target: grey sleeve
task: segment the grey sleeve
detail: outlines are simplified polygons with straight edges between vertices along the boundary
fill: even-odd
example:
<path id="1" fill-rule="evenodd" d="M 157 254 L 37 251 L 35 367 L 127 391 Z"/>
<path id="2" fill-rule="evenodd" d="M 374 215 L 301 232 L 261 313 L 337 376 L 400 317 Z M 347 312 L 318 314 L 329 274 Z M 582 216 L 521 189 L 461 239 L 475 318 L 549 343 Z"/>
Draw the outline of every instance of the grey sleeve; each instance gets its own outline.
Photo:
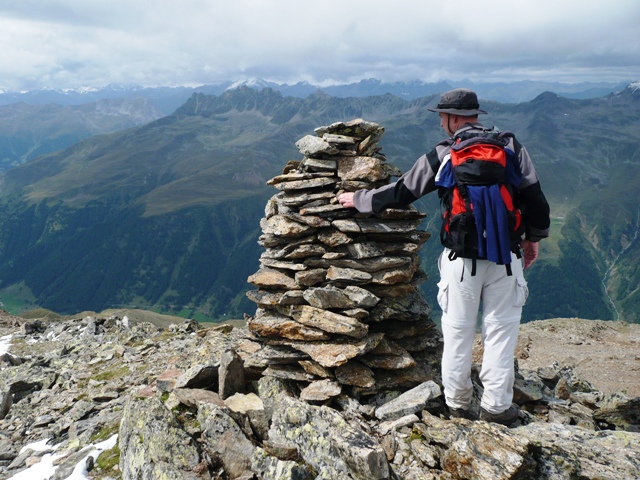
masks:
<path id="1" fill-rule="evenodd" d="M 532 161 L 530 156 L 524 146 L 521 146 L 519 154 L 519 158 L 522 175 L 522 179 L 519 188 L 520 190 L 539 182 L 539 180 Z"/>
<path id="2" fill-rule="evenodd" d="M 362 213 L 377 213 L 387 208 L 405 206 L 436 189 L 435 182 L 435 177 L 441 161 L 450 148 L 439 144 L 430 152 L 418 158 L 410 170 L 405 173 L 395 182 L 376 189 L 356 191 L 354 195 L 354 204 L 357 210 Z"/>
<path id="3" fill-rule="evenodd" d="M 524 147 L 521 147 L 519 153 L 520 164 L 522 175 L 522 179 L 518 189 L 518 197 L 524 214 L 525 236 L 528 240 L 534 241 L 538 241 L 549 236 L 550 222 L 550 208 L 542 189 L 532 161 L 528 153 Z"/>

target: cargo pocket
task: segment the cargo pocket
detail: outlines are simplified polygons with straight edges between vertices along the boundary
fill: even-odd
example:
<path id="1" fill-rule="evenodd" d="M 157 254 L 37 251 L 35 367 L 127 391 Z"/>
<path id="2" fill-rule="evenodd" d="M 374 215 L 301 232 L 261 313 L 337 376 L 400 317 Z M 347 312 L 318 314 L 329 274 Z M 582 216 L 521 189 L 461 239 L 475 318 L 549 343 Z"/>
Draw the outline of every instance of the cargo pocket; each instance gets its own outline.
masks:
<path id="1" fill-rule="evenodd" d="M 528 297 L 529 292 L 527 283 L 523 276 L 519 276 L 516 280 L 516 290 L 514 304 L 515 307 L 523 307 L 525 304 Z"/>
<path id="2" fill-rule="evenodd" d="M 437 284 L 438 288 L 437 301 L 442 311 L 446 313 L 448 308 L 448 283 L 442 280 Z"/>

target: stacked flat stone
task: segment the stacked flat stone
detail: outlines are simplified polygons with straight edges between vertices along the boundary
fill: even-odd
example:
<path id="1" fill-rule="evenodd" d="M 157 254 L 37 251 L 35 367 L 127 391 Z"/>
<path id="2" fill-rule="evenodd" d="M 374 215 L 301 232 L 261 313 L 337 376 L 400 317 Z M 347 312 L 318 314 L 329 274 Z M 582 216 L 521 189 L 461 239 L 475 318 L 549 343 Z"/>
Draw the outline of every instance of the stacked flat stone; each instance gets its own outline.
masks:
<path id="1" fill-rule="evenodd" d="M 246 295 L 259 306 L 254 316 L 247 316 L 247 325 L 263 352 L 262 373 L 299 382 L 301 398 L 310 401 L 324 401 L 343 393 L 361 397 L 392 389 L 410 388 L 432 378 L 428 359 L 441 347 L 441 340 L 430 318 L 430 309 L 417 287 L 426 277 L 420 267 L 419 250 L 430 234 L 416 229 L 425 216 L 414 208 L 390 209 L 376 215 L 364 215 L 341 206 L 336 199 L 341 192 L 383 186 L 402 172 L 385 161 L 378 143 L 385 130 L 378 124 L 358 119 L 315 128 L 316 135 L 308 135 L 295 143 L 304 159 L 289 162 L 280 175 L 266 182 L 279 190 L 268 202 L 261 223 L 262 234 L 258 242 L 266 249 L 260 257 L 260 269 L 247 280 L 259 289 L 250 291 Z"/>

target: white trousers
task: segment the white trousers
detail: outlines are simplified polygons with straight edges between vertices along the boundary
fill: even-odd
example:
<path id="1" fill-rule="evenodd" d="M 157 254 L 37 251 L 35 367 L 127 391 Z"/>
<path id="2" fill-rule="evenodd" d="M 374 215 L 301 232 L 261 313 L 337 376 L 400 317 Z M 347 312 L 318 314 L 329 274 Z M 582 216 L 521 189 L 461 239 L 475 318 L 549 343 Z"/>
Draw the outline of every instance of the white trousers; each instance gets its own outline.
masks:
<path id="1" fill-rule="evenodd" d="M 471 378 L 472 349 L 477 327 L 478 313 L 482 301 L 482 338 L 484 349 L 480 378 L 484 391 L 481 401 L 481 407 L 493 414 L 501 413 L 510 407 L 513 398 L 514 358 L 522 309 L 528 295 L 528 288 L 524 278 L 522 261 L 512 254 L 512 275 L 508 277 L 506 267 L 486 260 L 476 260 L 476 274 L 472 277 L 472 260 L 459 258 L 452 261 L 447 257 L 449 252 L 446 248 L 438 260 L 441 277 L 439 284 L 438 302 L 442 310 L 442 328 L 444 343 L 442 363 L 442 380 L 446 402 L 449 407 L 469 409 L 473 393 Z"/>

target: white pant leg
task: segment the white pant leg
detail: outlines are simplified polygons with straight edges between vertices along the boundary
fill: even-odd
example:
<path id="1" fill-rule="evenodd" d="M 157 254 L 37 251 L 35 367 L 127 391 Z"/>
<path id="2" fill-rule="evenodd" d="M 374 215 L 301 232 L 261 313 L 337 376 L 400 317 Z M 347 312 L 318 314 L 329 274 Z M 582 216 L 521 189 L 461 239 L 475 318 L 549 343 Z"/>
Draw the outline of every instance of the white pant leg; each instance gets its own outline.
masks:
<path id="1" fill-rule="evenodd" d="M 459 258 L 452 261 L 447 258 L 448 250 L 445 249 L 439 260 L 439 266 L 441 277 L 439 284 L 438 302 L 442 310 L 442 328 L 444 347 L 441 366 L 445 400 L 449 407 L 469 409 L 473 393 L 473 386 L 470 378 L 472 359 L 472 349 L 476 331 L 478 312 L 481 296 L 483 280 L 482 275 L 471 276 L 471 260 Z"/>
<path id="2" fill-rule="evenodd" d="M 487 267 L 486 283 L 484 287 L 482 296 L 483 312 L 483 321 L 482 336 L 484 347 L 484 352 L 480 376 L 484 391 L 480 405 L 486 410 L 495 414 L 503 412 L 511 405 L 513 397 L 514 369 L 514 356 L 517 340 L 522 309 L 528 293 L 522 270 L 522 262 L 513 255 L 511 264 L 512 276 L 507 275 L 505 266 L 489 263 Z"/>

